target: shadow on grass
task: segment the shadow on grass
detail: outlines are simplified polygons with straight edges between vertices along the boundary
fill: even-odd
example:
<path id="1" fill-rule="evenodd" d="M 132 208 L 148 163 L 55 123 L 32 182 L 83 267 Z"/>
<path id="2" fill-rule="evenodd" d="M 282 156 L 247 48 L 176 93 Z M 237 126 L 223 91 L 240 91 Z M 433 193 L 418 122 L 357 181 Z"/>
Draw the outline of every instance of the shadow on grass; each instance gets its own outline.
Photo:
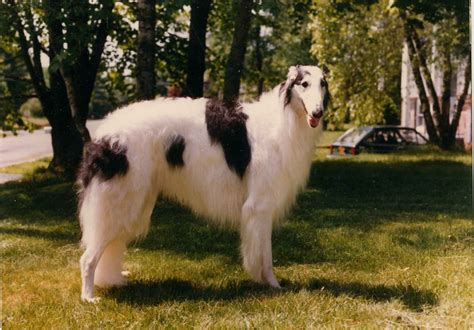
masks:
<path id="1" fill-rule="evenodd" d="M 391 301 L 396 299 L 399 300 L 412 311 L 421 312 L 425 306 L 434 306 L 438 304 L 438 299 L 436 295 L 430 291 L 420 290 L 410 286 L 395 286 L 375 285 L 358 282 L 341 283 L 328 279 L 318 279 L 312 281 L 309 286 L 309 290 L 316 290 L 329 292 L 332 296 L 338 296 L 345 295 L 356 298 L 361 298 L 372 301 L 381 302 Z"/>
<path id="2" fill-rule="evenodd" d="M 50 230 L 46 230 L 23 228 L 0 228 L 0 234 L 11 235 L 16 235 L 26 237 L 44 239 L 52 241 L 58 243 L 65 244 L 73 242 L 78 242 L 80 238 L 77 232 L 66 231 Z"/>
<path id="3" fill-rule="evenodd" d="M 321 229 L 345 227 L 368 231 L 379 225 L 393 221 L 410 223 L 414 217 L 417 221 L 436 222 L 441 218 L 470 217 L 472 192 L 470 167 L 460 162 L 445 160 L 431 160 L 409 161 L 397 159 L 389 161 L 355 161 L 325 160 L 314 164 L 308 185 L 308 189 L 301 194 L 287 224 L 277 230 L 274 236 L 275 250 L 279 265 L 306 262 L 319 262 L 327 260 L 325 251 L 319 248 L 317 231 Z M 52 226 L 46 231 L 28 228 L 5 226 L 7 233 L 24 236 L 39 237 L 62 242 L 66 240 L 76 241 L 80 235 L 80 229 L 76 217 L 76 200 L 71 182 L 49 178 L 0 185 L 0 219 L 7 219 L 23 225 Z M 235 231 L 217 228 L 199 220 L 189 211 L 173 203 L 160 201 L 155 208 L 150 232 L 146 239 L 134 245 L 150 250 L 167 250 L 181 253 L 193 259 L 200 259 L 216 254 L 229 256 L 233 262 L 239 261 L 239 235 Z M 403 233 L 393 239 L 400 244 L 412 246 L 422 249 L 437 248 L 442 242 L 432 235 L 419 236 L 415 231 L 409 241 Z M 58 233 L 48 231 L 58 225 Z M 59 231 L 67 229 L 66 233 Z"/>
<path id="4" fill-rule="evenodd" d="M 232 300 L 257 296 L 269 296 L 282 294 L 279 290 L 270 289 L 266 286 L 249 281 L 234 282 L 227 286 L 222 288 L 211 286 L 204 287 L 196 285 L 189 281 L 172 279 L 156 282 L 149 282 L 133 281 L 125 286 L 107 289 L 104 289 L 106 295 L 120 302 L 136 305 L 156 305 L 168 301 L 205 300 L 203 301 L 222 300 Z"/>
<path id="5" fill-rule="evenodd" d="M 335 160 L 327 160 L 313 165 L 308 184 L 308 190 L 300 196 L 296 214 L 306 208 L 332 207 L 349 211 L 372 209 L 390 213 L 395 212 L 417 212 L 422 210 L 430 215 L 436 213 L 442 213 L 448 215 L 465 215 L 470 212 L 472 191 L 471 182 L 471 169 L 469 165 L 458 162 L 446 160 L 398 161 L 384 162 L 353 161 Z"/>
<path id="6" fill-rule="evenodd" d="M 52 179 L 48 177 L 46 180 L 37 179 L 33 181 L 17 182 L 10 182 L 0 186 L 0 219 L 12 219 L 23 224 L 37 224 L 42 225 L 61 224 L 65 223 L 67 219 L 71 220 L 78 224 L 76 218 L 76 197 L 73 188 L 73 183 L 60 179 Z"/>
<path id="7" fill-rule="evenodd" d="M 324 292 L 334 296 L 345 295 L 351 297 L 377 302 L 389 302 L 395 300 L 399 300 L 412 311 L 421 312 L 425 306 L 434 306 L 438 304 L 438 298 L 432 292 L 420 290 L 409 286 L 396 286 L 374 285 L 358 282 L 340 283 L 332 280 L 324 279 L 313 280 L 307 285 L 282 281 L 283 289 L 274 289 L 248 281 L 234 282 L 225 287 L 208 286 L 204 287 L 196 285 L 188 281 L 169 279 L 161 282 L 146 282 L 134 281 L 123 287 L 107 289 L 104 290 L 105 295 L 119 302 L 134 305 L 158 305 L 164 302 L 173 301 L 227 301 L 238 300 L 255 297 L 267 297 L 284 295 L 288 293 L 296 293 L 302 290 L 313 291 L 317 294 Z"/>

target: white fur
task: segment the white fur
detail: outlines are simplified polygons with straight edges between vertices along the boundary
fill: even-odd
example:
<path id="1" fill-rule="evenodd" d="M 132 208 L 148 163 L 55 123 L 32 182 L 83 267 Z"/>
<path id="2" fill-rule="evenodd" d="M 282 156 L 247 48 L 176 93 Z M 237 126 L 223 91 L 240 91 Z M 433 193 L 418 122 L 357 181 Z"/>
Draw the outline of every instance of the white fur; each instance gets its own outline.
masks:
<path id="1" fill-rule="evenodd" d="M 291 102 L 285 107 L 283 102 L 284 94 L 280 93 L 278 87 L 261 97 L 259 102 L 243 104 L 243 110 L 248 116 L 247 127 L 252 153 L 251 161 L 242 179 L 227 167 L 221 145 L 211 143 L 206 127 L 205 118 L 206 99 L 161 99 L 136 103 L 112 113 L 96 133 L 96 139 L 111 137 L 127 147 L 128 171 L 124 176 L 116 176 L 106 182 L 94 177 L 84 192 L 84 198 L 80 213 L 80 219 L 83 231 L 82 241 L 85 251 L 81 259 L 82 285 L 82 300 L 93 301 L 93 285 L 109 286 L 123 284 L 122 267 L 123 254 L 129 242 L 147 233 L 153 208 L 157 197 L 161 195 L 179 202 L 216 223 L 240 227 L 242 244 L 241 248 L 244 267 L 257 282 L 265 282 L 274 287 L 280 287 L 272 271 L 271 236 L 273 222 L 282 218 L 294 202 L 298 193 L 306 183 L 310 170 L 315 142 L 322 125 L 315 129 L 309 126 L 310 115 L 306 113 L 321 105 L 324 91 L 320 83 L 323 74 L 318 67 L 300 67 L 310 73 L 303 78 L 311 84 L 307 88 L 294 86 Z M 170 137 L 178 133 L 184 137 L 186 146 L 183 156 L 185 167 L 171 169 L 166 161 L 165 154 Z M 289 72 L 287 84 L 292 78 L 293 66 Z"/>

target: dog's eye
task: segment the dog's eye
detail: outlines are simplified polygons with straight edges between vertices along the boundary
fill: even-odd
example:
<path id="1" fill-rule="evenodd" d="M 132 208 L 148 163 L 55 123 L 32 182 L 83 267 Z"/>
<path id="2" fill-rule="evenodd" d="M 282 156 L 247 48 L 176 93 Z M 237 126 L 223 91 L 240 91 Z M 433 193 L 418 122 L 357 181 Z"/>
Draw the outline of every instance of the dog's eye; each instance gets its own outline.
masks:
<path id="1" fill-rule="evenodd" d="M 307 88 L 309 85 L 309 83 L 308 82 L 304 82 L 301 84 L 303 88 Z"/>

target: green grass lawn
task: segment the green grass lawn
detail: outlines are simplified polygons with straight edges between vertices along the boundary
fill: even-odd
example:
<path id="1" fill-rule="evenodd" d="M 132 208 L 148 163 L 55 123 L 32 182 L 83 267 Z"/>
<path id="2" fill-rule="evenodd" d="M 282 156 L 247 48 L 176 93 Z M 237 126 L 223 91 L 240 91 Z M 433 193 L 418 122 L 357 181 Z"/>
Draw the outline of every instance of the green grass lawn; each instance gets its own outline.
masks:
<path id="1" fill-rule="evenodd" d="M 120 288 L 96 290 L 102 301 L 96 305 L 80 302 L 79 244 L 80 230 L 76 215 L 75 196 L 70 182 L 58 180 L 41 170 L 27 176 L 20 182 L 8 183 L 0 186 L 0 222 L 3 298 L 3 327 L 8 328 L 74 328 L 78 327 L 123 328 L 140 328 L 153 326 L 194 327 L 280 327 L 418 327 L 468 328 L 474 326 L 474 274 L 473 229 L 471 221 L 471 160 L 469 155 L 457 153 L 440 154 L 435 151 L 384 155 L 361 155 L 351 159 L 325 159 L 326 149 L 318 149 L 308 186 L 284 224 L 275 230 L 273 239 L 275 272 L 285 288 L 281 290 L 273 290 L 252 283 L 240 265 L 238 233 L 213 227 L 194 217 L 189 211 L 169 202 L 161 201 L 156 206 L 149 235 L 129 248 L 124 266 L 131 271 L 130 284 Z M 10 173 L 32 173 L 47 162 L 43 161 L 9 168 Z M 327 133 L 323 145 L 336 137 L 335 133 Z"/>

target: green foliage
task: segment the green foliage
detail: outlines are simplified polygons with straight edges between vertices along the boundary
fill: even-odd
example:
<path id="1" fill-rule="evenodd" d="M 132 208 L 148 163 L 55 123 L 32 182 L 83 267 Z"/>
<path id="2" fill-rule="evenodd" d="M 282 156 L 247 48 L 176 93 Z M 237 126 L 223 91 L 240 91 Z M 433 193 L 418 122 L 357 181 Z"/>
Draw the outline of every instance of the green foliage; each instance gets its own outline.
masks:
<path id="1" fill-rule="evenodd" d="M 341 0 L 282 0 L 278 1 L 262 0 L 255 3 L 242 80 L 242 98 L 247 99 L 257 98 L 260 83 L 265 91 L 284 80 L 288 66 L 299 64 L 324 64 L 330 68 L 330 88 L 332 95 L 332 109 L 325 114 L 331 126 L 340 127 L 345 123 L 364 124 L 397 123 L 399 117 L 401 56 L 403 37 L 401 23 L 394 8 L 409 11 L 414 22 L 432 32 L 423 34 L 427 50 L 434 41 L 441 48 L 449 50 L 460 59 L 469 51 L 466 3 L 459 1 L 359 0 L 355 1 Z M 137 24 L 137 2 L 123 1 L 114 4 L 110 31 L 104 51 L 91 106 L 92 116 L 99 117 L 122 104 L 131 102 L 135 97 L 135 76 Z M 156 34 L 157 52 L 156 71 L 159 94 L 165 95 L 167 85 L 184 86 L 186 74 L 186 57 L 189 23 L 189 0 L 171 1 L 158 1 Z M 205 80 L 208 81 L 206 96 L 218 96 L 224 84 L 224 73 L 232 39 L 236 0 L 213 1 L 208 25 Z M 65 0 L 61 11 L 52 11 L 63 22 L 67 11 L 76 20 L 87 17 L 90 21 L 83 30 L 71 26 L 71 31 L 63 36 L 68 47 L 52 58 L 49 70 L 54 73 L 62 64 L 75 61 L 81 56 L 79 46 L 85 43 L 92 47 L 93 24 L 104 18 L 100 2 L 83 2 L 81 6 L 77 1 Z M 16 6 L 27 31 L 37 34 L 43 47 L 48 47 L 48 36 L 44 19 L 46 6 L 44 2 L 25 2 Z M 0 26 L 5 53 L 16 57 L 18 51 L 11 23 Z M 5 109 L 19 107 L 25 99 L 18 104 L 1 107 Z M 1 7 L 0 18 L 5 17 L 5 6 Z M 433 32 L 432 25 L 435 21 L 440 27 Z M 18 121 L 11 110 L 10 121 Z M 2 93 L 12 93 L 4 85 Z M 27 9 L 32 11 L 32 17 L 27 16 Z M 26 77 L 24 67 L 19 72 Z M 45 70 L 46 84 L 50 83 Z"/>
<path id="2" fill-rule="evenodd" d="M 401 10 L 406 11 L 410 14 L 416 17 L 417 16 L 423 20 L 432 23 L 436 23 L 448 17 L 456 18 L 457 24 L 464 25 L 464 30 L 468 31 L 469 27 L 465 25 L 469 20 L 469 16 L 470 10 L 469 1 L 461 0 L 393 0 L 392 6 Z"/>
<path id="3" fill-rule="evenodd" d="M 264 90 L 268 90 L 284 80 L 290 66 L 298 64 L 313 64 L 317 61 L 310 52 L 311 44 L 311 34 L 308 28 L 309 16 L 312 10 L 311 1 L 303 0 L 284 0 L 280 1 L 258 1 L 253 12 L 241 85 L 243 99 L 253 99 L 257 97 L 257 86 L 261 80 L 263 84 Z M 235 0 L 214 1 L 209 19 L 209 27 L 208 48 L 206 62 L 208 69 L 207 74 L 211 83 L 208 95 L 218 95 L 224 83 L 224 71 L 232 40 L 233 26 L 235 15 Z M 260 48 L 260 55 L 262 59 L 262 70 L 260 71 L 257 64 L 257 41 Z"/>
<path id="4" fill-rule="evenodd" d="M 311 46 L 311 34 L 307 27 L 311 10 L 311 0 L 283 0 L 281 1 L 257 1 L 252 12 L 252 16 L 243 71 L 241 79 L 241 98 L 246 99 L 253 99 L 258 96 L 257 86 L 261 81 L 264 90 L 269 90 L 285 79 L 289 66 L 299 64 L 315 64 L 315 59 L 309 51 Z M 207 96 L 217 96 L 223 90 L 225 70 L 232 41 L 237 2 L 233 0 L 213 1 L 208 21 L 208 27 L 205 80 L 209 83 L 205 92 Z M 261 69 L 258 64 L 257 56 L 262 58 Z"/>
<path id="5" fill-rule="evenodd" d="M 189 6 L 184 7 L 190 1 L 176 1 L 168 0 L 158 6 L 157 17 L 158 24 L 156 32 L 158 49 L 157 56 L 158 61 L 156 65 L 158 81 L 163 81 L 169 84 L 178 86 L 184 88 L 186 79 L 187 61 L 187 50 L 189 21 L 190 17 Z"/>
<path id="6" fill-rule="evenodd" d="M 418 15 L 408 17 L 412 21 L 417 20 L 419 28 L 418 31 L 422 37 L 423 45 L 422 51 L 430 63 L 434 63 L 443 73 L 445 69 L 448 57 L 453 71 L 456 72 L 459 64 L 468 57 L 471 51 L 470 41 L 469 18 L 464 15 L 455 16 L 458 14 L 454 11 L 447 11 L 446 9 L 441 11 L 443 15 L 437 14 L 435 22 L 431 16 Z M 436 52 L 431 51 L 436 46 Z M 469 8 L 464 9 L 469 11 Z"/>
<path id="7" fill-rule="evenodd" d="M 16 134 L 16 131 L 24 129 L 31 131 L 34 127 L 23 118 L 20 107 L 25 100 L 29 98 L 32 93 L 32 89 L 27 77 L 26 70 L 20 59 L 20 51 L 16 44 L 12 42 L 11 31 L 4 30 L 5 27 L 0 30 L 6 34 L 0 35 L 0 129 L 4 131 L 10 131 Z"/>
<path id="8" fill-rule="evenodd" d="M 1 124 L 0 129 L 4 131 L 8 131 L 16 135 L 18 130 L 22 130 L 33 131 L 34 126 L 30 123 L 20 114 L 16 108 L 7 107 L 3 106 L 2 110 L 0 112 L 0 122 Z"/>
<path id="9" fill-rule="evenodd" d="M 435 44 L 440 54 L 430 60 L 438 65 L 442 66 L 443 57 L 447 54 L 453 58 L 458 59 L 462 59 L 467 57 L 471 51 L 470 42 L 470 32 L 469 15 L 470 9 L 468 1 L 458 0 L 443 1 L 439 0 L 395 0 L 391 6 L 406 14 L 406 20 L 420 31 L 423 36 L 424 45 L 429 50 L 425 51 L 431 56 L 431 47 Z"/>
<path id="10" fill-rule="evenodd" d="M 115 3 L 114 12 L 118 19 L 114 20 L 110 35 L 104 53 L 104 72 L 100 78 L 102 86 L 107 95 L 115 98 L 113 103 L 118 104 L 128 103 L 134 100 L 136 96 L 135 79 L 136 55 L 136 44 L 138 28 L 137 15 L 137 3 L 129 1 Z M 174 84 L 181 87 L 185 85 L 186 71 L 186 62 L 187 36 L 189 25 L 189 13 L 185 5 L 190 1 L 177 1 L 165 0 L 158 3 L 156 7 L 157 21 L 155 33 L 157 50 L 155 67 L 157 79 L 157 94 L 166 95 L 166 86 Z"/>
<path id="11" fill-rule="evenodd" d="M 311 28 L 313 35 L 312 53 L 319 59 L 320 63 L 327 66 L 331 70 L 328 78 L 332 99 L 332 109 L 327 115 L 328 122 L 338 127 L 347 121 L 358 125 L 365 124 L 381 124 L 395 121 L 393 115 L 399 116 L 400 92 L 401 58 L 403 39 L 403 33 L 398 17 L 388 10 L 388 1 L 380 1 L 374 5 L 360 6 L 344 2 L 335 2 L 323 0 L 315 2 L 316 11 Z M 389 118 L 384 116 L 391 112 Z"/>

